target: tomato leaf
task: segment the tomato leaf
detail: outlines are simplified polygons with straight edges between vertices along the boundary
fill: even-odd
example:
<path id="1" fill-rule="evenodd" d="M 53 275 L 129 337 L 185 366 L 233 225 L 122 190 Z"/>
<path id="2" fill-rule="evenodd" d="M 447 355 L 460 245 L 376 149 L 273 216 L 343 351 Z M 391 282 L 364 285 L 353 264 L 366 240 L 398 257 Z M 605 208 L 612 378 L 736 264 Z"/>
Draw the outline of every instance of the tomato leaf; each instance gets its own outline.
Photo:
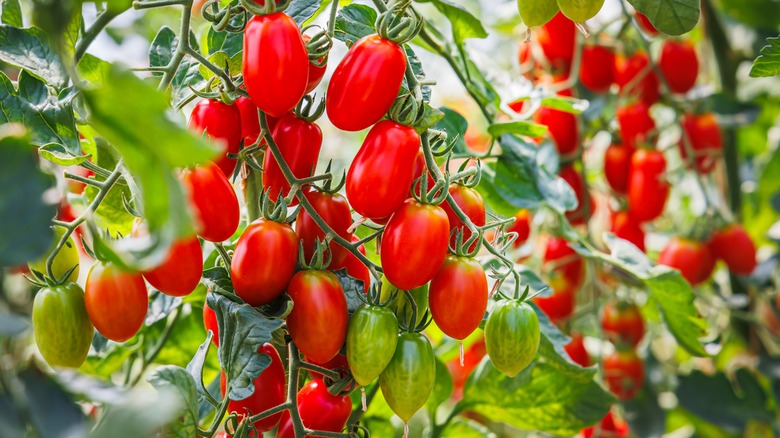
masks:
<path id="1" fill-rule="evenodd" d="M 123 200 L 132 201 L 135 197 L 125 181 L 119 181 L 108 193 L 95 212 L 95 223 L 99 229 L 108 231 L 110 235 L 130 235 L 135 217 L 126 210 Z M 97 137 L 95 141 L 96 154 L 95 160 L 97 164 L 105 169 L 112 170 L 116 167 L 117 161 L 116 151 L 101 138 Z M 86 203 L 91 203 L 100 192 L 95 186 L 87 186 L 84 191 Z M 104 177 L 96 175 L 95 180 L 104 181 Z"/>
<path id="2" fill-rule="evenodd" d="M 59 91 L 67 85 L 68 77 L 63 66 L 61 59 L 49 44 L 46 34 L 38 28 L 28 28 L 22 29 L 3 24 L 0 27 L 0 60 L 25 70 Z"/>
<path id="3" fill-rule="evenodd" d="M 2 9 L 2 15 L 0 18 L 3 24 L 19 28 L 23 27 L 23 20 L 21 6 L 19 0 L 3 0 L 0 9 Z"/>
<path id="4" fill-rule="evenodd" d="M 377 12 L 371 7 L 365 5 L 349 4 L 339 10 L 336 19 L 334 37 L 339 40 L 346 43 L 347 47 L 351 47 L 356 41 L 365 36 L 375 33 L 375 23 L 377 19 Z"/>
<path id="5" fill-rule="evenodd" d="M 99 84 L 104 82 L 111 64 L 88 53 L 82 57 L 79 63 L 78 68 L 79 73 L 82 75 L 82 79 Z"/>
<path id="6" fill-rule="evenodd" d="M 468 150 L 465 140 L 465 134 L 468 128 L 468 122 L 462 115 L 454 110 L 447 107 L 440 107 L 439 110 L 443 113 L 444 117 L 437 122 L 433 127 L 435 129 L 446 131 L 448 137 L 447 141 L 450 142 L 455 141 L 455 146 L 453 150 L 456 153 L 466 153 Z"/>
<path id="7" fill-rule="evenodd" d="M 444 430 L 441 435 L 442 438 L 481 438 L 490 436 L 494 436 L 487 427 L 477 422 L 459 417 L 450 422 Z"/>
<path id="8" fill-rule="evenodd" d="M 200 68 L 201 64 L 187 55 L 182 61 L 171 82 L 174 105 L 191 95 L 193 93 L 188 87 L 199 88 L 206 82 L 200 73 Z M 172 29 L 166 26 L 162 26 L 150 45 L 149 52 L 149 63 L 150 67 L 165 67 L 171 60 L 178 44 L 178 37 Z M 190 37 L 190 43 L 194 50 L 198 50 L 195 34 L 191 32 Z M 152 72 L 153 76 L 161 77 L 163 72 Z"/>
<path id="9" fill-rule="evenodd" d="M 209 55 L 221 51 L 227 53 L 230 58 L 243 52 L 243 32 L 236 33 L 224 31 L 218 31 L 211 25 L 207 31 L 205 43 L 206 48 Z M 238 25 L 242 22 L 240 14 L 231 18 L 231 24 Z M 238 1 L 231 2 L 231 4 L 237 5 Z"/>
<path id="10" fill-rule="evenodd" d="M 635 7 L 637 11 L 647 16 L 651 23 L 660 31 L 669 35 L 681 35 L 688 32 L 694 28 L 699 20 L 700 8 L 700 4 L 699 0 L 628 0 L 631 5 Z"/>
<path id="11" fill-rule="evenodd" d="M 573 114 L 580 114 L 587 110 L 590 105 L 587 100 L 564 96 L 549 96 L 551 97 L 546 97 L 541 100 L 541 106 Z M 532 97 L 523 97 L 516 100 L 516 102 L 522 102 L 531 101 Z"/>
<path id="12" fill-rule="evenodd" d="M 70 436 L 84 436 L 90 427 L 80 407 L 74 402 L 73 397 L 64 390 L 60 383 L 53 379 L 32 363 L 30 367 L 19 372 L 16 391 L 22 391 L 27 400 L 27 420 L 39 436 L 52 437 L 56 438 Z"/>
<path id="13" fill-rule="evenodd" d="M 780 75 L 780 36 L 772 38 L 768 38 L 767 41 L 768 45 L 763 47 L 760 52 L 760 54 L 754 62 L 749 74 L 752 77 L 768 77 Z"/>
<path id="14" fill-rule="evenodd" d="M 548 129 L 545 125 L 541 125 L 530 122 L 522 121 L 514 121 L 510 122 L 493 124 L 488 127 L 488 133 L 494 137 L 499 137 L 505 134 L 513 134 L 531 137 L 542 137 L 547 133 Z"/>
<path id="15" fill-rule="evenodd" d="M 156 368 L 149 376 L 147 381 L 159 391 L 164 388 L 167 389 L 178 398 L 178 404 L 181 408 L 179 415 L 175 416 L 175 421 L 166 426 L 166 436 L 172 436 L 186 438 L 197 435 L 198 415 L 197 395 L 196 384 L 192 376 L 184 369 L 180 367 L 168 365 Z"/>
<path id="16" fill-rule="evenodd" d="M 346 269 L 342 269 L 334 272 L 338 279 L 346 296 L 349 315 L 351 316 L 363 303 L 361 296 L 364 292 L 364 287 L 362 282 L 348 275 Z"/>
<path id="17" fill-rule="evenodd" d="M 301 25 L 315 14 L 319 9 L 322 2 L 321 0 L 292 0 L 292 1 L 285 11 L 285 13 L 292 17 L 299 25 Z"/>
<path id="18" fill-rule="evenodd" d="M 100 351 L 90 353 L 86 360 L 79 369 L 80 372 L 86 374 L 104 378 L 108 378 L 113 374 L 121 369 L 125 365 L 132 355 L 141 350 L 142 346 L 142 338 L 136 337 L 130 341 L 120 344 L 112 341 L 108 341 L 96 334 L 93 344 L 94 349 L 96 340 L 104 340 L 106 343 Z"/>
<path id="19" fill-rule="evenodd" d="M 485 38 L 489 35 L 482 25 L 481 21 L 462 6 L 447 0 L 425 0 L 422 2 L 431 2 L 450 22 L 454 41 L 458 45 L 462 45 L 465 39 L 472 38 Z"/>
<path id="20" fill-rule="evenodd" d="M 180 398 L 171 388 L 163 387 L 156 392 L 142 391 L 130 392 L 128 396 L 118 401 L 114 400 L 112 405 L 105 406 L 99 422 L 89 435 L 78 435 L 96 438 L 115 436 L 117 430 L 121 430 L 123 438 L 146 438 L 158 434 L 161 429 L 175 419 L 181 412 L 182 407 Z"/>

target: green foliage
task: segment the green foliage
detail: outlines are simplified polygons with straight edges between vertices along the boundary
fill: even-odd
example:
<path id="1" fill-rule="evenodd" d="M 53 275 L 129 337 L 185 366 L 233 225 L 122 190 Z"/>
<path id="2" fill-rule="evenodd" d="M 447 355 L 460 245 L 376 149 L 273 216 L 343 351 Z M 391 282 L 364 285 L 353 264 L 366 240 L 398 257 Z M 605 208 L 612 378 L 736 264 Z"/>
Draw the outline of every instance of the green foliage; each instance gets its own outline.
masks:
<path id="1" fill-rule="evenodd" d="M 629 0 L 629 3 L 634 6 L 637 10 L 647 16 L 651 23 L 660 31 L 669 35 L 681 35 L 690 31 L 695 27 L 699 20 L 700 10 L 700 4 L 699 0 Z"/>
<path id="2" fill-rule="evenodd" d="M 167 425 L 166 430 L 166 436 L 185 438 L 197 435 L 198 416 L 197 403 L 197 393 L 195 381 L 191 375 L 183 368 L 174 366 L 160 366 L 148 377 L 148 381 L 158 390 L 163 388 L 167 389 L 173 394 L 179 398 L 177 405 L 183 408 L 181 412 L 176 418 L 176 421 L 172 424 Z"/>
<path id="3" fill-rule="evenodd" d="M 760 52 L 760 55 L 754 62 L 750 72 L 750 77 L 766 77 L 775 76 L 780 74 L 780 36 L 767 39 L 768 45 L 763 47 Z"/>
<path id="4" fill-rule="evenodd" d="M 462 45 L 466 39 L 472 38 L 485 39 L 488 35 L 479 19 L 469 12 L 463 6 L 447 0 L 425 0 L 432 3 L 450 22 L 453 39 L 457 45 Z"/>

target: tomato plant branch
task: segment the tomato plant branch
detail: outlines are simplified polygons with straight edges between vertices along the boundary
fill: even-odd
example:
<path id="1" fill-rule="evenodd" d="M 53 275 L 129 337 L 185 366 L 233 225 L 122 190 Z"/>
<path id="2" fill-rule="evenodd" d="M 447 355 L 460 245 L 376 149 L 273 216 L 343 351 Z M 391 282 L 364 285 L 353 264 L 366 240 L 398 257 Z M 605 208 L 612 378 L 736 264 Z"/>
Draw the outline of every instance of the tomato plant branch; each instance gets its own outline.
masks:
<path id="1" fill-rule="evenodd" d="M 299 364 L 299 369 L 302 369 L 310 371 L 321 374 L 334 380 L 337 380 L 341 377 L 338 371 L 331 370 L 308 362 L 301 361 Z"/>
<path id="2" fill-rule="evenodd" d="M 158 87 L 158 91 L 166 90 L 171 83 L 180 66 L 183 59 L 186 54 L 186 48 L 189 47 L 189 36 L 191 24 L 192 12 L 192 0 L 185 0 L 188 2 L 183 5 L 182 12 L 181 24 L 178 43 L 170 62 L 166 66 L 166 70 L 162 78 Z"/>
<path id="3" fill-rule="evenodd" d="M 75 61 L 76 66 L 85 54 L 88 48 L 94 40 L 112 20 L 118 16 L 122 11 L 115 11 L 109 8 L 96 17 L 95 21 L 84 33 L 75 46 L 74 63 Z"/>
<path id="4" fill-rule="evenodd" d="M 222 420 L 227 412 L 229 401 L 229 397 L 224 397 L 220 403 L 218 409 L 212 422 L 208 429 L 204 431 L 198 428 L 198 435 L 204 438 L 211 438 L 219 427 L 222 422 Z M 207 397 L 211 398 L 210 393 Z"/>
<path id="5" fill-rule="evenodd" d="M 185 52 L 211 71 L 220 78 L 229 91 L 235 90 L 237 88 L 229 74 L 225 70 L 220 68 L 212 63 L 196 50 L 192 48 L 188 43 L 185 47 Z"/>
<path id="6" fill-rule="evenodd" d="M 331 5 L 329 18 L 328 22 L 327 33 L 331 38 L 334 36 L 335 30 L 335 23 L 339 4 L 339 0 L 330 0 L 332 1 Z"/>

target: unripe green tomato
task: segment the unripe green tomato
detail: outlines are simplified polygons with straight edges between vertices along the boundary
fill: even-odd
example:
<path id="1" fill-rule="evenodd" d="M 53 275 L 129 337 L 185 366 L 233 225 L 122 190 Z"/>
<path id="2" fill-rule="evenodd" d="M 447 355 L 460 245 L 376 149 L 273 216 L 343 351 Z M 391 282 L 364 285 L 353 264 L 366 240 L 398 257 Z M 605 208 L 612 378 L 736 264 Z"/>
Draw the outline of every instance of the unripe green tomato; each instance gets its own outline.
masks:
<path id="1" fill-rule="evenodd" d="M 604 4 L 604 0 L 557 0 L 558 7 L 565 16 L 576 23 L 582 23 L 595 16 L 600 10 Z"/>
<path id="2" fill-rule="evenodd" d="M 392 358 L 395 351 L 398 338 L 398 322 L 393 312 L 385 307 L 363 304 L 353 315 L 350 321 L 347 334 L 346 349 L 348 363 L 353 376 L 359 385 L 365 386 L 372 382 L 385 368 Z"/>
<path id="3" fill-rule="evenodd" d="M 513 300 L 501 300 L 494 307 L 487 319 L 484 332 L 487 352 L 491 360 L 497 369 L 509 377 L 513 377 L 528 366 L 534 359 L 540 344 L 540 327 L 538 317 L 530 305 Z"/>
<path id="4" fill-rule="evenodd" d="M 526 26 L 530 28 L 544 25 L 552 19 L 559 10 L 556 0 L 517 0 L 518 8 L 521 18 Z"/>
<path id="5" fill-rule="evenodd" d="M 36 343 L 40 352 L 48 364 L 54 367 L 65 367 L 78 368 L 85 360 L 93 338 L 94 329 L 86 310 L 84 299 L 84 292 L 78 284 L 71 282 L 62 285 L 47 287 L 40 290 L 35 297 L 32 314 L 33 328 Z"/>
<path id="6" fill-rule="evenodd" d="M 434 353 L 429 341 L 422 334 L 405 332 L 399 335 L 396 348 L 391 360 L 379 377 L 379 383 L 384 397 L 391 408 L 404 422 L 408 422 L 411 418 L 426 402 L 432 391 L 435 381 L 436 366 Z"/>
<path id="7" fill-rule="evenodd" d="M 68 277 L 65 282 L 73 282 L 77 281 L 79 274 L 79 252 L 72 234 L 55 257 L 52 264 L 52 272 L 55 277 L 54 280 L 58 280 L 69 270 L 75 266 L 77 266 Z M 54 229 L 54 239 L 49 249 L 43 257 L 27 264 L 31 270 L 37 271 L 47 276 L 46 261 L 48 257 L 55 248 L 57 244 L 64 234 L 66 230 L 61 227 L 57 226 Z"/>
<path id="8" fill-rule="evenodd" d="M 404 291 L 399 289 L 390 283 L 386 277 L 382 277 L 382 283 L 380 300 L 385 303 L 395 292 L 396 296 L 393 302 L 388 304 L 389 309 L 394 309 L 398 321 L 405 321 L 408 323 L 412 317 L 412 307 L 409 302 Z M 412 326 L 418 325 L 422 320 L 428 307 L 429 300 L 428 295 L 429 285 L 426 284 L 409 291 L 417 306 L 417 315 L 416 320 Z"/>

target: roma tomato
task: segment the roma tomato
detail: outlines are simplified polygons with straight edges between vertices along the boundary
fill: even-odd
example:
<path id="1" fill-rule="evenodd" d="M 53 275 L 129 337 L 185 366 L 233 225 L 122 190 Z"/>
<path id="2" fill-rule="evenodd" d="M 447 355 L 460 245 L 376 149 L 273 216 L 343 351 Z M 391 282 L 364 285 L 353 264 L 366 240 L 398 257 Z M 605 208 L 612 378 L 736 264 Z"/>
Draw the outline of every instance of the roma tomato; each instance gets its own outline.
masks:
<path id="1" fill-rule="evenodd" d="M 388 217 L 399 208 L 409 195 L 409 188 L 413 183 L 415 162 L 420 146 L 420 137 L 412 127 L 402 125 L 389 120 L 385 120 L 376 124 L 368 133 L 348 172 L 346 180 L 346 193 L 350 204 L 354 210 L 363 216 L 372 219 L 382 219 Z"/>
<path id="2" fill-rule="evenodd" d="M 228 157 L 227 154 L 238 154 L 243 137 L 242 130 L 241 117 L 238 106 L 234 104 L 229 105 L 217 100 L 205 99 L 197 103 L 190 116 L 189 125 L 194 131 L 200 134 L 204 132 L 220 149 L 219 157 L 214 160 L 226 177 L 230 178 L 234 171 L 237 160 Z"/>
<path id="3" fill-rule="evenodd" d="M 484 226 L 486 222 L 486 211 L 484 201 L 481 195 L 474 189 L 458 184 L 451 184 L 449 188 L 449 192 L 456 204 L 476 226 Z M 445 201 L 441 205 L 448 217 L 450 228 L 450 232 L 460 228 L 464 232 L 463 239 L 464 243 L 473 234 L 457 216 L 451 206 Z M 469 249 L 473 249 L 476 243 Z"/>
<path id="4" fill-rule="evenodd" d="M 629 213 L 625 211 L 615 212 L 612 217 L 611 232 L 620 238 L 629 241 L 642 251 L 645 252 L 645 233 L 640 224 L 631 217 Z"/>
<path id="5" fill-rule="evenodd" d="M 347 231 L 352 223 L 351 211 L 346 199 L 342 195 L 324 192 L 311 188 L 304 193 L 305 197 L 311 204 L 322 219 L 340 236 L 347 240 L 351 240 L 351 234 Z M 305 259 L 310 260 L 313 255 L 317 238 L 324 243 L 325 239 L 325 233 L 314 221 L 305 209 L 301 208 L 296 219 L 296 231 L 303 244 Z M 331 260 L 328 269 L 337 270 L 344 267 L 348 252 L 343 246 L 331 240 L 328 247 L 331 255 Z"/>
<path id="6" fill-rule="evenodd" d="M 640 27 L 648 36 L 653 37 L 659 35 L 660 33 L 650 21 L 647 16 L 641 13 L 637 12 L 635 14 L 635 19 L 637 23 Z"/>
<path id="7" fill-rule="evenodd" d="M 621 400 L 629 400 L 635 397 L 643 387 L 645 371 L 643 363 L 634 350 L 629 349 L 624 351 L 617 351 L 605 357 L 603 361 L 604 377 L 606 383 L 609 390 Z"/>
<path id="8" fill-rule="evenodd" d="M 548 297 L 535 296 L 532 301 L 541 309 L 554 324 L 559 324 L 569 318 L 574 312 L 576 304 L 576 299 L 575 290 L 562 290 L 558 291 L 554 290 L 552 294 Z"/>
<path id="9" fill-rule="evenodd" d="M 196 288 L 200 281 L 203 268 L 203 257 L 199 239 L 195 236 L 176 240 L 170 248 L 166 259 L 159 265 L 153 269 L 143 272 L 144 278 L 156 289 L 168 295 L 179 297 L 188 295 Z"/>
<path id="10" fill-rule="evenodd" d="M 335 274 L 329 271 L 305 270 L 295 274 L 287 287 L 287 291 L 294 304 L 292 312 L 286 318 L 288 329 L 293 340 L 303 354 L 319 363 L 327 362 L 337 354 L 343 345 L 346 338 L 348 315 L 346 298 L 343 290 Z"/>
<path id="11" fill-rule="evenodd" d="M 404 333 L 398 335 L 397 345 L 390 361 L 379 377 L 379 382 L 382 393 L 391 409 L 406 423 L 426 402 L 434 387 L 436 367 L 434 354 L 430 342 L 421 333 Z"/>
<path id="12" fill-rule="evenodd" d="M 439 270 L 431 282 L 429 293 L 429 305 L 433 319 L 437 326 L 448 336 L 458 340 L 463 340 L 477 329 L 483 318 L 488 305 L 488 288 L 487 279 L 484 270 L 479 262 L 472 258 L 449 255 L 445 259 Z"/>
<path id="13" fill-rule="evenodd" d="M 251 416 L 281 404 L 286 400 L 286 381 L 285 370 L 278 352 L 270 343 L 265 343 L 260 347 L 259 352 L 271 357 L 271 364 L 253 381 L 254 391 L 248 398 L 241 400 L 230 400 L 228 404 L 228 412 L 235 412 L 239 415 Z M 273 429 L 279 422 L 282 414 L 278 413 L 255 422 L 254 427 L 261 433 Z M 222 371 L 220 382 L 221 392 L 224 397 L 227 389 L 226 375 Z"/>
<path id="14" fill-rule="evenodd" d="M 305 178 L 313 175 L 316 167 L 323 139 L 321 130 L 317 124 L 299 118 L 293 113 L 289 113 L 279 119 L 273 131 L 272 136 L 285 161 L 297 178 Z M 276 200 L 280 193 L 285 197 L 289 194 L 290 186 L 280 168 L 273 154 L 269 149 L 264 158 L 262 185 L 268 191 L 268 195 L 271 200 Z M 291 204 L 297 205 L 297 198 Z"/>
<path id="15" fill-rule="evenodd" d="M 584 339 L 582 333 L 572 333 L 570 342 L 563 347 L 572 361 L 583 367 L 589 367 L 592 363 L 590 356 L 584 344 Z"/>
<path id="16" fill-rule="evenodd" d="M 406 56 L 404 50 L 397 44 L 374 34 L 363 37 L 353 45 L 335 70 L 329 84 L 327 95 L 326 108 L 329 119 L 337 128 L 347 131 L 357 131 L 365 129 L 379 121 L 391 107 L 397 96 L 402 83 L 406 67 Z"/>
<path id="17" fill-rule="evenodd" d="M 730 271 L 738 275 L 750 275 L 754 270 L 757 264 L 756 257 L 756 247 L 751 238 L 743 227 L 739 223 L 734 223 L 716 231 L 712 234 L 709 246 L 713 255 L 725 262 Z"/>
<path id="18" fill-rule="evenodd" d="M 205 240 L 213 242 L 222 242 L 230 238 L 237 229 L 240 221 L 240 209 L 236 193 L 227 178 L 214 163 L 211 163 L 182 171 L 182 179 L 188 191 L 190 202 L 195 214 L 195 223 L 196 233 Z"/>
<path id="19" fill-rule="evenodd" d="M 142 326 L 147 313 L 148 297 L 145 284 L 141 274 L 127 272 L 110 263 L 99 262 L 94 264 L 88 273 L 84 295 L 86 309 L 90 319 L 98 332 L 107 338 L 116 342 L 123 342 L 133 337 Z"/>
<path id="20" fill-rule="evenodd" d="M 219 347 L 219 331 L 218 322 L 216 316 L 215 311 L 209 307 L 207 302 L 204 302 L 203 313 L 203 319 L 205 330 L 213 333 L 212 341 L 215 346 Z"/>
<path id="21" fill-rule="evenodd" d="M 596 426 L 592 426 L 584 429 L 581 431 L 582 438 L 628 438 L 631 434 L 629 426 L 626 422 L 617 417 L 610 411 L 606 415 Z"/>
<path id="22" fill-rule="evenodd" d="M 447 254 L 450 228 L 446 213 L 441 207 L 423 204 L 413 199 L 408 199 L 393 215 L 384 230 L 380 249 L 383 271 L 389 282 L 402 290 L 410 290 L 421 286 L 431 280 L 439 269 Z"/>
<path id="23" fill-rule="evenodd" d="M 245 146 L 251 145 L 256 142 L 260 132 L 260 127 L 258 109 L 251 99 L 243 96 L 235 100 L 235 105 L 238 107 L 241 119 L 241 131 Z M 266 114 L 266 121 L 270 131 L 272 132 L 278 120 L 279 119 Z"/>
<path id="24" fill-rule="evenodd" d="M 559 12 L 536 32 L 537 41 L 546 57 L 555 69 L 564 70 L 568 70 L 573 59 L 576 42 L 576 27 L 573 21 L 572 21 Z"/>
<path id="25" fill-rule="evenodd" d="M 659 217 L 663 213 L 669 193 L 669 184 L 665 181 L 666 161 L 662 152 L 654 150 L 640 149 L 633 154 L 628 187 L 628 194 L 629 212 L 632 218 L 639 222 L 651 221 Z"/>
<path id="26" fill-rule="evenodd" d="M 655 129 L 655 123 L 649 112 L 648 107 L 641 101 L 637 101 L 620 107 L 616 110 L 616 116 L 620 130 L 624 146 L 633 151 L 639 146 L 645 143 L 649 138 L 650 133 Z"/>
<path id="27" fill-rule="evenodd" d="M 658 66 L 665 78 L 670 90 L 674 93 L 684 94 L 691 90 L 695 84 L 698 76 L 699 68 L 699 64 L 694 43 L 690 40 L 677 41 L 672 39 L 663 41 L 658 63 Z"/>
<path id="28" fill-rule="evenodd" d="M 608 92 L 614 80 L 614 71 L 615 57 L 614 53 L 610 48 L 599 45 L 587 45 L 583 47 L 582 58 L 582 62 L 580 72 L 580 81 L 585 88 L 595 93 L 603 93 Z"/>
<path id="29" fill-rule="evenodd" d="M 604 171 L 607 182 L 614 191 L 620 194 L 626 194 L 628 185 L 631 161 L 635 149 L 627 145 L 613 144 L 606 149 L 604 160 Z"/>
<path id="30" fill-rule="evenodd" d="M 642 51 L 638 51 L 627 58 L 622 56 L 616 58 L 615 71 L 615 79 L 620 88 L 620 93 L 626 95 L 635 96 L 639 98 L 649 107 L 658 101 L 660 96 L 660 85 L 659 80 L 655 73 L 651 68 L 650 60 L 646 52 Z"/>
<path id="31" fill-rule="evenodd" d="M 304 426 L 309 429 L 333 432 L 339 432 L 343 430 L 352 411 L 352 403 L 350 397 L 345 395 L 333 395 L 329 393 L 327 387 L 322 379 L 316 379 L 309 382 L 298 392 L 297 401 L 299 413 Z M 284 411 L 277 434 L 277 438 L 296 438 L 288 410 Z"/>
<path id="32" fill-rule="evenodd" d="M 685 114 L 682 118 L 682 123 L 683 135 L 679 143 L 680 153 L 685 161 L 688 157 L 688 148 L 685 140 L 693 153 L 697 170 L 701 173 L 710 173 L 714 168 L 717 162 L 717 155 L 721 152 L 723 145 L 723 139 L 717 119 L 714 114 L 710 113 L 700 114 L 701 115 L 689 114 Z"/>
<path id="33" fill-rule="evenodd" d="M 527 242 L 531 233 L 531 214 L 529 210 L 522 209 L 515 216 L 515 221 L 507 226 L 507 232 L 514 232 L 518 234 L 517 238 L 513 243 L 514 248 L 518 248 Z"/>
<path id="34" fill-rule="evenodd" d="M 244 34 L 243 65 L 242 69 L 247 92 L 252 100 L 258 108 L 274 117 L 280 117 L 292 110 L 304 95 L 308 83 L 309 69 L 308 54 L 297 24 L 292 18 L 281 12 L 253 17 L 247 23 Z"/>
<path id="35" fill-rule="evenodd" d="M 549 273 L 549 284 L 555 292 L 566 291 L 576 292 L 581 285 L 584 277 L 584 262 L 581 256 L 573 250 L 565 239 L 558 237 L 550 237 L 547 241 L 543 261 L 543 270 Z"/>
<path id="36" fill-rule="evenodd" d="M 53 367 L 63 367 L 78 368 L 86 358 L 93 338 L 94 330 L 85 306 L 84 292 L 78 284 L 70 282 L 61 285 L 42 288 L 35 296 L 32 312 L 32 319 L 35 341 L 41 354 L 48 364 Z"/>
<path id="37" fill-rule="evenodd" d="M 232 281 L 236 294 L 249 304 L 256 307 L 270 303 L 282 294 L 294 274 L 298 257 L 299 239 L 296 233 L 288 224 L 271 221 L 261 217 L 245 228 L 236 245 L 230 267 Z"/>
<path id="38" fill-rule="evenodd" d="M 604 305 L 601 316 L 601 326 L 604 334 L 618 349 L 633 348 L 638 345 L 645 333 L 644 322 L 639 309 L 635 304 L 631 303 L 619 302 L 611 300 Z"/>
<path id="39" fill-rule="evenodd" d="M 485 327 L 485 340 L 488 355 L 496 368 L 508 377 L 513 377 L 528 366 L 535 358 L 540 342 L 540 327 L 537 315 L 530 305 L 514 300 L 499 300 L 488 315 Z"/>
<path id="40" fill-rule="evenodd" d="M 347 358 L 352 374 L 359 385 L 364 386 L 369 384 L 380 375 L 390 361 L 395 351 L 398 338 L 398 321 L 392 311 L 385 307 L 364 304 L 359 307 L 350 320 L 347 336 L 346 346 Z"/>
<path id="41" fill-rule="evenodd" d="M 580 138 L 579 125 L 576 115 L 551 108 L 541 107 L 534 115 L 534 121 L 539 124 L 547 126 L 556 148 L 560 155 L 566 157 L 577 153 L 580 143 Z"/>
<path id="42" fill-rule="evenodd" d="M 344 262 L 344 266 L 348 275 L 358 280 L 362 281 L 364 287 L 363 292 L 365 293 L 368 291 L 371 284 L 371 274 L 367 266 L 360 261 L 354 254 L 348 252 Z M 365 256 L 365 249 L 363 245 L 360 245 L 357 250 Z M 354 243 L 360 240 L 357 236 L 352 236 L 352 242 Z"/>
<path id="43" fill-rule="evenodd" d="M 570 185 L 574 192 L 578 203 L 576 208 L 567 212 L 566 216 L 573 225 L 580 225 L 585 223 L 593 214 L 594 210 L 590 196 L 585 187 L 582 174 L 571 165 L 566 165 L 560 169 L 559 176 L 565 180 Z"/>
<path id="44" fill-rule="evenodd" d="M 79 251 L 74 236 L 71 235 L 54 258 L 52 265 L 52 274 L 56 277 L 55 280 L 58 280 L 66 274 L 69 270 L 74 269 L 66 279 L 66 282 L 77 282 L 80 270 L 79 263 L 80 265 Z M 64 228 L 57 226 L 53 226 L 53 239 L 49 249 L 44 256 L 28 264 L 30 271 L 36 271 L 44 275 L 48 276 L 48 272 L 46 266 L 46 262 L 49 256 L 56 247 L 59 241 L 63 236 L 65 232 Z"/>
<path id="45" fill-rule="evenodd" d="M 691 285 L 695 286 L 706 280 L 709 276 L 710 272 L 706 272 L 712 264 L 713 257 L 708 247 L 703 243 L 679 237 L 674 237 L 661 252 L 658 259 L 658 263 L 679 270 L 682 275 Z"/>

